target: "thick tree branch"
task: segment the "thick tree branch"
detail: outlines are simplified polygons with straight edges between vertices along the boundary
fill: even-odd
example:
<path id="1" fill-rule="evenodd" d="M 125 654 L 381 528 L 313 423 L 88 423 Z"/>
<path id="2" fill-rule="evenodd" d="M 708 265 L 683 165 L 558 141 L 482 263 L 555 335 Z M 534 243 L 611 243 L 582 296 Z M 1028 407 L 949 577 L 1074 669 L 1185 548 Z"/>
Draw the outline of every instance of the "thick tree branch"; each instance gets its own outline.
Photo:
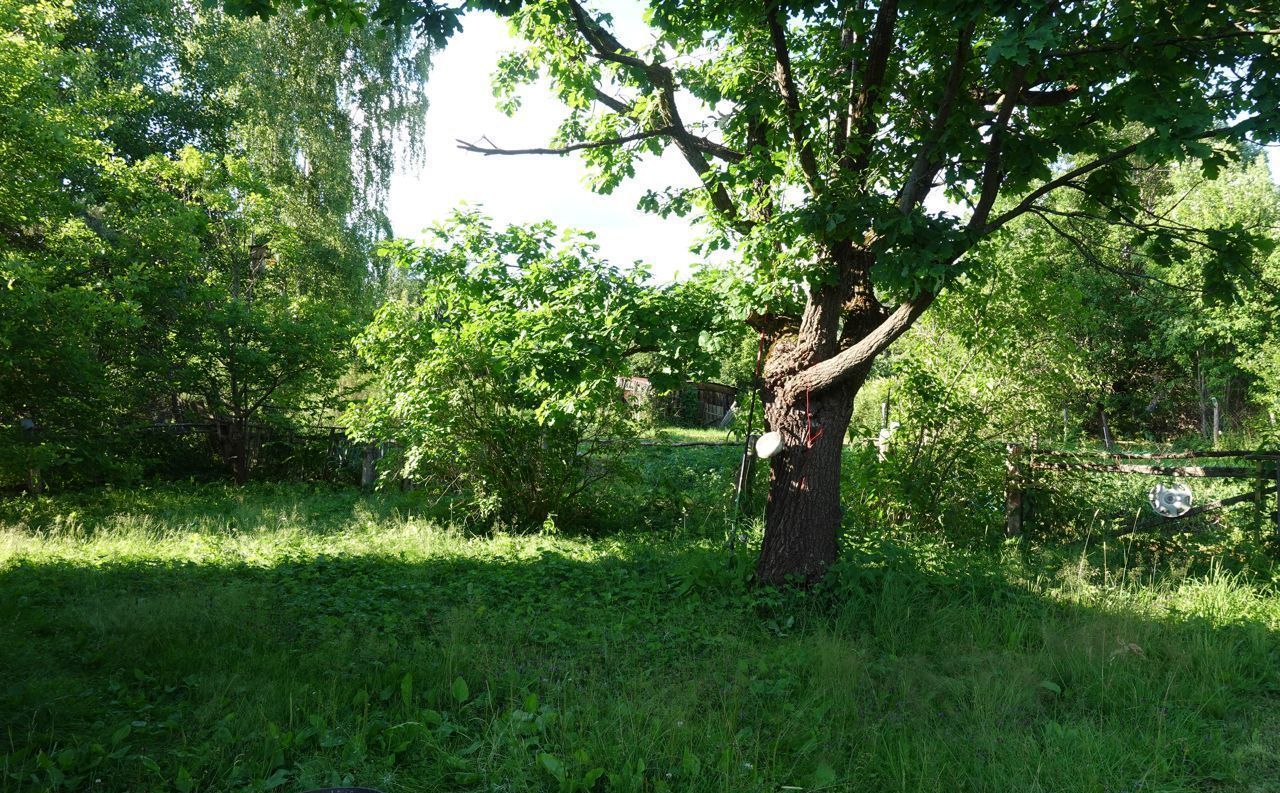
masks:
<path id="1" fill-rule="evenodd" d="M 936 157 L 937 149 L 945 132 L 962 87 L 964 74 L 971 51 L 971 39 L 974 27 L 971 22 L 960 31 L 953 61 L 932 123 L 917 153 L 908 176 L 899 194 L 898 209 L 904 213 L 910 212 L 923 201 L 932 186 L 932 182 L 942 162 Z"/>
<path id="2" fill-rule="evenodd" d="M 741 152 L 724 145 L 701 136 L 688 133 L 689 140 L 706 154 L 731 163 L 741 161 L 745 155 Z M 623 115 L 630 115 L 634 110 L 634 106 L 607 93 L 598 86 L 593 86 L 593 93 L 596 100 L 618 114 Z"/>
<path id="3" fill-rule="evenodd" d="M 851 346 L 830 358 L 810 366 L 795 377 L 789 384 L 798 392 L 802 391 L 819 392 L 850 380 L 856 375 L 858 368 L 870 362 L 915 323 L 936 297 L 935 293 L 924 292 L 903 303 L 874 329 Z"/>
<path id="4" fill-rule="evenodd" d="M 785 12 L 780 2 L 775 2 L 765 11 L 775 56 L 775 77 L 787 116 L 788 124 L 804 178 L 811 195 L 818 197 L 821 184 L 816 159 L 813 149 L 812 141 L 803 121 L 797 87 L 794 79 L 785 29 Z"/>
<path id="5" fill-rule="evenodd" d="M 750 223 L 740 214 L 736 203 L 725 187 L 719 181 L 694 137 L 685 128 L 677 110 L 674 92 L 674 82 L 668 71 L 659 85 L 662 112 L 675 131 L 673 138 L 686 161 L 699 177 L 712 202 L 712 206 L 719 212 L 734 226 L 743 228 Z"/>
<path id="6" fill-rule="evenodd" d="M 1131 144 L 1064 173 L 1033 190 L 1014 207 L 1000 215 L 981 229 L 981 234 L 986 235 L 996 230 L 1015 218 L 1030 210 L 1038 199 L 1058 188 L 1063 186 L 1093 171 L 1129 156 L 1138 149 L 1139 144 Z"/>
<path id="7" fill-rule="evenodd" d="M 846 151 L 849 133 L 848 121 L 852 117 L 856 87 L 853 80 L 854 68 L 854 58 L 851 54 L 856 40 L 853 23 L 853 7 L 846 9 L 842 20 L 840 36 L 840 47 L 843 54 L 843 59 L 838 70 L 836 84 L 845 86 L 846 98 L 843 109 L 837 111 L 832 121 L 832 150 L 839 161 Z"/>
<path id="8" fill-rule="evenodd" d="M 735 201 L 713 171 L 701 145 L 710 143 L 699 138 L 688 131 L 680 117 L 675 98 L 675 78 L 670 69 L 659 63 L 649 63 L 634 55 L 626 48 L 605 28 L 592 18 L 577 0 L 568 0 L 576 28 L 598 57 L 639 71 L 657 91 L 661 110 L 672 138 L 690 166 L 698 175 L 714 209 L 734 228 L 745 232 L 750 226 L 750 221 L 742 216 Z M 722 147 L 722 154 L 732 150 Z"/>
<path id="9" fill-rule="evenodd" d="M 618 114 L 627 115 L 634 109 L 632 104 L 616 98 L 602 90 L 599 86 L 593 86 L 593 94 L 596 100 Z"/>
<path id="10" fill-rule="evenodd" d="M 992 123 L 978 201 L 975 206 L 967 228 L 971 230 L 983 228 L 998 196 L 1003 179 L 1003 142 L 1008 130 L 1009 121 L 1016 103 L 1016 98 L 1023 88 L 1026 70 L 1024 66 L 1017 66 L 1011 72 L 1007 80 L 996 118 Z"/>
<path id="11" fill-rule="evenodd" d="M 1019 203 L 984 226 L 976 227 L 971 223 L 971 228 L 977 228 L 977 236 L 985 236 L 1030 210 L 1041 197 L 1094 171 L 1124 158 L 1137 151 L 1146 140 L 1125 146 L 1068 171 L 1049 181 L 1027 194 Z M 1201 140 L 1246 132 L 1258 123 L 1259 117 L 1248 118 L 1229 126 L 1213 129 L 1187 138 L 1187 140 Z"/>
<path id="12" fill-rule="evenodd" d="M 601 25 L 575 0 L 569 0 L 569 6 L 579 32 L 601 59 L 637 69 L 648 74 L 651 65 L 628 50 L 605 28 Z"/>
<path id="13" fill-rule="evenodd" d="M 849 124 L 849 146 L 858 145 L 856 154 L 842 158 L 841 165 L 857 173 L 864 172 L 869 164 L 872 148 L 870 140 L 876 130 L 876 112 L 879 105 L 898 18 L 898 0 L 885 0 L 879 7 L 868 50 L 858 95 L 850 110 Z"/>
<path id="14" fill-rule="evenodd" d="M 684 135 L 690 144 L 702 152 L 726 162 L 735 163 L 740 161 L 746 157 L 743 153 L 724 145 L 686 131 Z"/>

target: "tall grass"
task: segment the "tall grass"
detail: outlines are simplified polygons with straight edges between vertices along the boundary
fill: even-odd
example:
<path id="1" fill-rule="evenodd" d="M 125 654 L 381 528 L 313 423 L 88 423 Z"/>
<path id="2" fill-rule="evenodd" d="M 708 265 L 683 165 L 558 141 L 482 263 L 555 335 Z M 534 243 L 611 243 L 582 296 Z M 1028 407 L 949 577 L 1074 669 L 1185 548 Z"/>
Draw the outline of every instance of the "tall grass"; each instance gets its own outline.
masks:
<path id="1" fill-rule="evenodd" d="M 1276 637 L 1280 606 L 1266 575 L 1216 564 L 1136 569 L 1110 540 L 1072 548 L 997 547 L 961 550 L 936 537 L 859 536 L 825 586 L 808 594 L 746 588 L 743 556 L 728 561 L 718 536 L 674 531 L 536 535 L 475 534 L 440 523 L 421 496 L 296 488 L 159 488 L 5 503 L 0 534 L 1 788 L 8 790 L 179 791 L 295 790 L 344 782 L 392 791 L 1057 790 L 1115 791 L 1272 790 L 1280 783 L 1280 644 Z"/>

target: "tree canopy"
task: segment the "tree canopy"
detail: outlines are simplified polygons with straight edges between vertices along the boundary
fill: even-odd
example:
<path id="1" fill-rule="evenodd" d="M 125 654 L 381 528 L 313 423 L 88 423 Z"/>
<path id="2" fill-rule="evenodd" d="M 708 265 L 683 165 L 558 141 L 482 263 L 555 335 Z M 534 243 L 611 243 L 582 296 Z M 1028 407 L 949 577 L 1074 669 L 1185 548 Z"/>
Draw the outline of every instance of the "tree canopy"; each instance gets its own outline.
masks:
<path id="1" fill-rule="evenodd" d="M 887 371 L 876 360 L 951 288 L 957 293 L 919 335 L 981 360 L 995 337 L 1000 355 L 1020 357 L 1041 383 L 1017 421 L 1042 422 L 1050 407 L 1155 418 L 1185 429 L 1196 411 L 1160 408 L 1160 389 L 1176 382 L 1176 405 L 1265 398 L 1273 386 L 1275 200 L 1254 157 L 1280 134 L 1280 10 L 1270 5 L 1129 0 L 771 2 L 650 0 L 638 27 L 580 0 L 444 4 L 428 0 L 230 0 L 223 5 L 0 0 L 4 23 L 0 145 L 22 178 L 0 188 L 1 342 L 5 425 L 63 426 L 72 434 L 199 415 L 227 430 L 223 456 L 245 476 L 250 422 L 337 414 L 336 381 L 348 375 L 345 342 L 378 302 L 386 303 L 362 344 L 376 387 L 362 418 L 368 439 L 402 430 L 420 457 L 455 420 L 461 391 L 438 386 L 450 371 L 494 387 L 488 400 L 540 445 L 552 426 L 589 439 L 636 347 L 660 373 L 704 359 L 708 333 L 691 333 L 691 318 L 717 332 L 728 313 L 746 321 L 741 334 L 715 343 L 740 358 L 720 369 L 748 381 L 759 353 L 765 423 L 782 441 L 772 467 L 760 580 L 818 579 L 836 558 L 842 445 L 862 385 Z M 549 226 L 495 228 L 475 214 L 459 214 L 426 245 L 397 244 L 385 259 L 370 254 L 389 233 L 382 212 L 395 153 L 420 154 L 427 58 L 480 9 L 506 15 L 521 44 L 502 58 L 493 85 L 498 105 L 515 114 L 525 92 L 548 86 L 565 108 L 555 139 L 504 150 L 485 140 L 460 145 L 478 156 L 579 155 L 597 192 L 609 193 L 669 149 L 687 163 L 694 179 L 645 194 L 641 209 L 693 218 L 706 230 L 703 251 L 731 251 L 732 264 L 678 290 L 657 289 L 600 261 L 584 237 L 556 241 Z M 918 346 L 889 366 L 943 422 L 958 414 Z M 16 469 L 54 448 L 18 432 Z M 990 358 L 979 363 L 991 379 L 1010 374 Z M 1041 343 L 1064 350 L 1060 361 L 1039 353 Z"/>

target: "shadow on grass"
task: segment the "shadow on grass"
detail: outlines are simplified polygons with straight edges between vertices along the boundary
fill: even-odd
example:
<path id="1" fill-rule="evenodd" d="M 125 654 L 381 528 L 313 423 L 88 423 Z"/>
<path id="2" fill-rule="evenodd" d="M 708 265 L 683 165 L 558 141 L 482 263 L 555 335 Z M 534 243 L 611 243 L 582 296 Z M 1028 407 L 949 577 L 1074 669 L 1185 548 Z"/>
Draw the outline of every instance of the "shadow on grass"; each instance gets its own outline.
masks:
<path id="1" fill-rule="evenodd" d="M 8 790 L 292 790 L 346 781 L 391 790 L 777 790 L 781 785 L 830 790 L 1261 790 L 1280 777 L 1280 720 L 1273 714 L 1280 678 L 1274 603 L 1234 580 L 1194 581 L 1153 593 L 1126 590 L 1074 595 L 1064 585 L 1013 579 L 998 566 L 933 568 L 906 549 L 865 551 L 833 573 L 829 588 L 809 594 L 746 590 L 718 553 L 642 542 L 609 546 L 503 546 L 460 540 L 453 549 L 423 559 L 408 545 L 397 555 L 282 554 L 262 562 L 213 565 L 145 560 L 18 561 L 0 573 L 0 641 L 5 649 L 3 783 Z"/>

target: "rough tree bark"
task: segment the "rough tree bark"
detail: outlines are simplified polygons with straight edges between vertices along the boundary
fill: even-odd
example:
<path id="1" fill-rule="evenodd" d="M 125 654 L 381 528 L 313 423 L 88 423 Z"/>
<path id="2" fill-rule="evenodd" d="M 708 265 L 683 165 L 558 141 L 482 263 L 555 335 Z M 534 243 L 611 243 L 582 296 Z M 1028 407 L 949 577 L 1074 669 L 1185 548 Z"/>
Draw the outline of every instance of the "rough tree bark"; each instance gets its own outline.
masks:
<path id="1" fill-rule="evenodd" d="M 832 389 L 816 398 L 790 393 L 785 389 L 765 394 L 765 415 L 769 429 L 782 433 L 786 446 L 771 462 L 764 542 L 757 566 L 757 578 L 763 582 L 778 583 L 791 579 L 806 583 L 819 580 L 836 558 L 838 533 L 843 513 L 840 504 L 840 457 L 845 433 L 851 416 L 854 391 L 849 388 Z"/>
<path id="2" fill-rule="evenodd" d="M 754 322 L 770 343 L 761 382 L 767 429 L 781 433 L 785 446 L 771 461 L 764 541 L 756 570 L 757 581 L 770 584 L 792 583 L 809 584 L 821 579 L 836 557 L 838 536 L 843 513 L 840 503 L 841 453 L 855 398 L 881 345 L 873 339 L 887 315 L 872 291 L 868 275 L 874 258 L 867 252 L 847 246 L 832 249 L 832 269 L 841 274 L 838 282 L 812 291 L 800 321 L 793 323 L 773 318 L 756 318 Z M 870 339 L 875 347 L 855 365 L 837 367 L 837 378 L 813 378 L 814 364 L 835 363 L 836 356 L 849 354 Z"/>

